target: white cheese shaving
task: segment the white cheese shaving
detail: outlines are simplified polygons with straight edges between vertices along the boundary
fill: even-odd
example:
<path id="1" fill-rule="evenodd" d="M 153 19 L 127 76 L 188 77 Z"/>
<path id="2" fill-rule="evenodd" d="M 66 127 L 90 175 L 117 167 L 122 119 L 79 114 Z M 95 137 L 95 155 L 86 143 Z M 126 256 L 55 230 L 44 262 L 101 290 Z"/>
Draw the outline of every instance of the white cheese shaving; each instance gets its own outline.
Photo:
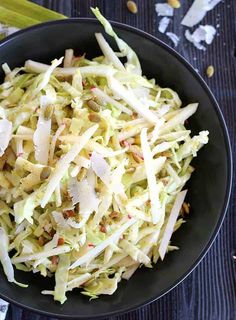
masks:
<path id="1" fill-rule="evenodd" d="M 39 116 L 36 129 L 33 136 L 33 140 L 35 148 L 35 158 L 39 163 L 43 165 L 47 165 L 48 164 L 49 152 L 50 143 L 51 123 L 51 119 L 46 119 L 43 115 L 43 113 L 48 104 L 52 102 L 53 101 L 46 96 L 41 96 L 40 100 L 40 104 L 41 112 Z"/>
<path id="2" fill-rule="evenodd" d="M 177 46 L 180 40 L 180 38 L 175 34 L 171 32 L 167 32 L 166 34 L 171 40 L 174 44 L 175 48 Z"/>
<path id="3" fill-rule="evenodd" d="M 77 193 L 76 198 L 74 197 L 75 202 L 80 204 L 80 214 L 83 215 L 90 214 L 95 211 L 96 213 L 98 210 L 98 206 L 100 202 L 97 197 L 94 188 L 89 184 L 87 179 L 86 178 L 79 182 L 75 179 L 73 180 L 75 180 L 74 184 L 75 184 Z"/>
<path id="4" fill-rule="evenodd" d="M 155 9 L 159 17 L 160 16 L 173 16 L 174 12 L 174 8 L 169 5 L 166 3 L 158 3 L 155 5 Z"/>
<path id="5" fill-rule="evenodd" d="M 207 12 L 208 11 L 212 10 L 218 3 L 222 1 L 223 0 L 195 0 L 190 8 L 184 17 L 181 22 L 181 24 L 186 26 L 188 27 L 192 27 L 199 23 L 205 16 Z"/>
<path id="6" fill-rule="evenodd" d="M 78 184 L 78 182 L 76 178 L 71 178 L 69 182 L 68 189 L 69 196 L 71 197 L 73 206 L 77 204 L 79 201 Z"/>
<path id="7" fill-rule="evenodd" d="M 91 157 L 91 162 L 92 168 L 95 173 L 104 183 L 104 184 L 109 185 L 110 179 L 110 167 L 109 165 L 100 154 L 94 151 L 93 150 Z"/>
<path id="8" fill-rule="evenodd" d="M 5 151 L 8 146 L 11 139 L 12 131 L 12 123 L 6 119 L 2 119 L 1 121 L 0 119 L 0 156 L 2 156 L 3 155 Z"/>
<path id="9" fill-rule="evenodd" d="M 194 44 L 194 46 L 200 50 L 206 50 L 205 46 L 204 46 L 200 43 L 203 41 L 207 44 L 211 44 L 213 40 L 216 33 L 216 29 L 212 26 L 211 25 L 207 25 L 203 26 L 201 25 L 191 34 L 188 29 L 185 32 L 185 36 L 187 40 Z"/>
<path id="10" fill-rule="evenodd" d="M 166 30 L 170 22 L 170 19 L 166 17 L 164 17 L 160 20 L 159 24 L 158 29 L 159 32 L 164 33 L 165 33 Z"/>

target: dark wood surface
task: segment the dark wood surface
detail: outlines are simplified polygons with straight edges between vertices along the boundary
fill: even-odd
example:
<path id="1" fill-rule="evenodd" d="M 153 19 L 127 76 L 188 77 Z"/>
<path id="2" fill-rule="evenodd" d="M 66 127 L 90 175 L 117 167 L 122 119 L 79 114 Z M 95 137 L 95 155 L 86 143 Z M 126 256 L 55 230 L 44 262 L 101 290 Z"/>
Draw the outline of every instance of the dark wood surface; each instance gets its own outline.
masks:
<path id="1" fill-rule="evenodd" d="M 201 263 L 185 280 L 174 289 L 156 302 L 127 314 L 111 318 L 108 320 L 131 320 L 138 319 L 147 320 L 151 319 L 166 320 L 236 320 L 236 261 L 232 257 L 236 252 L 236 189 L 234 185 L 229 208 L 225 220 L 217 238 Z M 236 0 L 223 0 L 213 11 L 209 12 L 201 24 L 211 24 L 215 26 L 219 24 L 218 33 L 214 40 L 212 45 L 208 47 L 206 52 L 199 51 L 184 39 L 183 29 L 180 25 L 181 18 L 192 1 L 188 0 L 181 0 L 182 6 L 176 12 L 170 26 L 170 30 L 181 36 L 181 40 L 176 50 L 184 56 L 204 77 L 217 99 L 226 120 L 230 134 L 234 158 L 236 154 L 236 63 L 236 34 L 235 30 L 236 14 Z M 160 34 L 157 30 L 158 19 L 155 10 L 155 3 L 165 1 L 151 0 L 136 0 L 139 11 L 137 15 L 132 15 L 126 8 L 126 0 L 38 0 L 34 2 L 73 17 L 91 17 L 90 6 L 98 6 L 108 19 L 125 23 L 137 27 L 154 35 L 171 45 L 172 45 L 165 35 Z M 7 320 L 49 320 L 49 318 L 34 314 L 14 306 L 10 306 Z M 215 66 L 215 74 L 210 80 L 205 77 L 205 68 L 211 64 Z"/>

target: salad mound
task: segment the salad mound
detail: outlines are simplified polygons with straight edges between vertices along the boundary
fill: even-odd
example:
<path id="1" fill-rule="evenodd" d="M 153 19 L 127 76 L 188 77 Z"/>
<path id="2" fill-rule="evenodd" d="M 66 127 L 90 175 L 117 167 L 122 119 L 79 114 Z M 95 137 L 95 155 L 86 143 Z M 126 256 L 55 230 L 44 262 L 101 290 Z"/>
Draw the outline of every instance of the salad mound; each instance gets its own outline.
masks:
<path id="1" fill-rule="evenodd" d="M 55 287 L 41 293 L 52 295 L 57 302 L 65 303 L 67 292 L 80 287 L 82 294 L 95 298 L 102 294 L 113 294 L 122 278 L 128 280 L 141 265 L 151 268 L 159 258 L 163 260 L 167 252 L 178 249 L 170 243 L 171 235 L 185 222 L 180 214 L 187 190 L 182 190 L 194 170 L 190 163 L 202 146 L 208 142 L 208 130 L 191 137 L 191 131 L 185 127 L 185 121 L 197 111 L 198 103 L 193 103 L 183 107 L 178 94 L 169 88 L 161 88 L 154 79 L 143 77 L 139 60 L 136 54 L 115 32 L 110 24 L 100 13 L 98 9 L 91 9 L 104 27 L 106 33 L 115 39 L 119 51 L 115 52 L 101 33 L 95 33 L 102 55 L 89 61 L 85 55 L 76 57 L 72 49 L 65 50 L 65 56 L 55 60 L 49 65 L 30 60 L 26 61 L 24 67 L 12 69 L 5 63 L 2 67 L 5 73 L 5 79 L 0 87 L 0 260 L 8 281 L 24 286 L 15 280 L 14 268 L 27 272 L 39 273 L 45 277 L 55 277 Z"/>

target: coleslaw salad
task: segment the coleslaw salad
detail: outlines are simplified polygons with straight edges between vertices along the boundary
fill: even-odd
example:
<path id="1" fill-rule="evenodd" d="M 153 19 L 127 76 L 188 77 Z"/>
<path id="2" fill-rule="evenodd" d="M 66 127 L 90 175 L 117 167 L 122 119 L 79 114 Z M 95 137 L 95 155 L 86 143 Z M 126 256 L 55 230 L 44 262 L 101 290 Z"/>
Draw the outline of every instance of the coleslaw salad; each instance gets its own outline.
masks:
<path id="1" fill-rule="evenodd" d="M 55 277 L 55 288 L 41 293 L 51 295 L 62 304 L 66 301 L 66 293 L 80 287 L 81 293 L 93 299 L 102 294 L 113 295 L 121 279 L 129 279 L 140 266 L 151 268 L 159 259 L 163 260 L 167 252 L 179 249 L 171 244 L 171 235 L 185 222 L 179 214 L 188 190 L 182 190 L 194 170 L 190 163 L 202 146 L 208 143 L 208 130 L 192 137 L 191 132 L 184 124 L 197 110 L 199 104 L 193 103 L 183 107 L 178 94 L 171 89 L 160 87 L 154 79 L 149 79 L 142 74 L 141 66 L 137 54 L 115 32 L 110 24 L 97 9 L 91 9 L 108 35 L 114 38 L 120 52 L 115 52 L 101 33 L 95 34 L 102 55 L 91 60 L 84 56 L 75 56 L 73 49 L 67 49 L 64 56 L 48 65 L 28 59 L 23 67 L 12 69 L 5 63 L 2 67 L 5 73 L 5 80 L 0 86 L 0 239 L 0 260 L 8 281 L 24 286 L 15 280 L 14 268 L 27 272 L 39 273 L 45 277 Z"/>

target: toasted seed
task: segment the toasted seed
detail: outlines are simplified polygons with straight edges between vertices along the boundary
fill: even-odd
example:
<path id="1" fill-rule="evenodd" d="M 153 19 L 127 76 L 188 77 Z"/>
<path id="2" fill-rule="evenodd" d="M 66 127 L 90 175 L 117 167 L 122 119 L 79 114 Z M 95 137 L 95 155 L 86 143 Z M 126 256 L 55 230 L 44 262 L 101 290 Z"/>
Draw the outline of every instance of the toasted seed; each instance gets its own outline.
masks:
<path id="1" fill-rule="evenodd" d="M 55 234 L 56 232 L 53 228 L 49 233 L 50 237 L 53 237 Z"/>
<path id="2" fill-rule="evenodd" d="M 189 214 L 189 203 L 188 205 L 185 201 L 182 206 L 184 213 Z"/>
<path id="3" fill-rule="evenodd" d="M 95 112 L 99 112 L 100 110 L 100 105 L 94 101 L 93 100 L 89 100 L 87 103 L 88 107 Z"/>
<path id="4" fill-rule="evenodd" d="M 38 240 L 38 244 L 41 246 L 43 246 L 45 243 L 45 238 L 42 236 L 40 236 Z"/>
<path id="5" fill-rule="evenodd" d="M 50 176 L 51 172 L 51 168 L 49 167 L 44 167 L 41 172 L 40 176 L 40 180 L 44 180 L 48 178 Z"/>
<path id="6" fill-rule="evenodd" d="M 46 120 L 52 119 L 51 118 L 53 113 L 54 107 L 52 105 L 48 105 L 44 110 L 43 115 L 45 119 Z"/>
<path id="7" fill-rule="evenodd" d="M 132 156 L 134 160 L 138 163 L 144 162 L 143 161 L 142 157 L 141 157 L 136 153 L 132 153 Z"/>
<path id="8" fill-rule="evenodd" d="M 125 171 L 128 173 L 133 173 L 136 169 L 133 167 L 129 168 Z"/>
<path id="9" fill-rule="evenodd" d="M 58 241 L 58 246 L 63 245 L 64 245 L 65 241 L 64 238 L 59 238 Z"/>
<path id="10" fill-rule="evenodd" d="M 100 223 L 100 232 L 105 233 L 107 232 L 106 228 L 104 224 Z"/>
<path id="11" fill-rule="evenodd" d="M 95 187 L 95 191 L 96 193 L 100 193 L 101 192 L 101 188 L 97 187 Z"/>
<path id="12" fill-rule="evenodd" d="M 139 145 L 141 144 L 140 136 L 136 136 L 134 139 L 134 144 Z"/>
<path id="13" fill-rule="evenodd" d="M 181 4 L 179 0 L 169 0 L 167 1 L 170 6 L 176 9 L 179 8 L 180 8 Z"/>
<path id="14" fill-rule="evenodd" d="M 168 151 L 164 151 L 159 154 L 161 156 L 167 157 L 171 157 L 172 156 L 172 152 Z"/>
<path id="15" fill-rule="evenodd" d="M 210 78 L 213 76 L 214 72 L 214 67 L 211 65 L 209 65 L 206 70 L 207 77 Z"/>
<path id="16" fill-rule="evenodd" d="M 125 141 L 130 145 L 132 145 L 134 143 L 135 139 L 131 137 L 132 138 L 129 138 Z"/>
<path id="17" fill-rule="evenodd" d="M 99 115 L 95 113 L 90 113 L 88 116 L 88 117 L 91 122 L 98 123 L 102 120 L 101 119 Z"/>
<path id="18" fill-rule="evenodd" d="M 3 155 L 3 156 L 0 157 L 0 171 L 2 171 L 5 164 L 7 160 L 7 156 L 6 151 Z"/>
<path id="19" fill-rule="evenodd" d="M 138 115 L 138 113 L 134 112 L 133 112 L 131 116 L 131 118 L 134 119 L 132 120 L 137 119 Z"/>
<path id="20" fill-rule="evenodd" d="M 71 217 L 75 217 L 75 215 L 76 215 L 74 210 L 67 210 L 65 213 L 65 214 L 67 218 Z"/>
<path id="21" fill-rule="evenodd" d="M 79 173 L 78 172 L 77 179 L 78 181 L 82 181 L 85 177 L 87 173 L 87 169 L 86 168 L 82 168 Z"/>
<path id="22" fill-rule="evenodd" d="M 98 97 L 95 97 L 94 100 L 99 106 L 104 106 L 105 102 L 102 98 Z"/>
<path id="23" fill-rule="evenodd" d="M 53 265 L 57 265 L 59 261 L 59 257 L 57 256 L 52 256 L 51 259 L 51 261 Z"/>
<path id="24" fill-rule="evenodd" d="M 112 219 L 114 219 L 119 218 L 120 214 L 119 212 L 115 211 L 111 212 L 112 213 L 108 216 Z"/>
<path id="25" fill-rule="evenodd" d="M 136 3 L 133 1 L 128 1 L 127 3 L 127 7 L 130 12 L 134 14 L 135 14 L 139 11 L 138 10 Z"/>

